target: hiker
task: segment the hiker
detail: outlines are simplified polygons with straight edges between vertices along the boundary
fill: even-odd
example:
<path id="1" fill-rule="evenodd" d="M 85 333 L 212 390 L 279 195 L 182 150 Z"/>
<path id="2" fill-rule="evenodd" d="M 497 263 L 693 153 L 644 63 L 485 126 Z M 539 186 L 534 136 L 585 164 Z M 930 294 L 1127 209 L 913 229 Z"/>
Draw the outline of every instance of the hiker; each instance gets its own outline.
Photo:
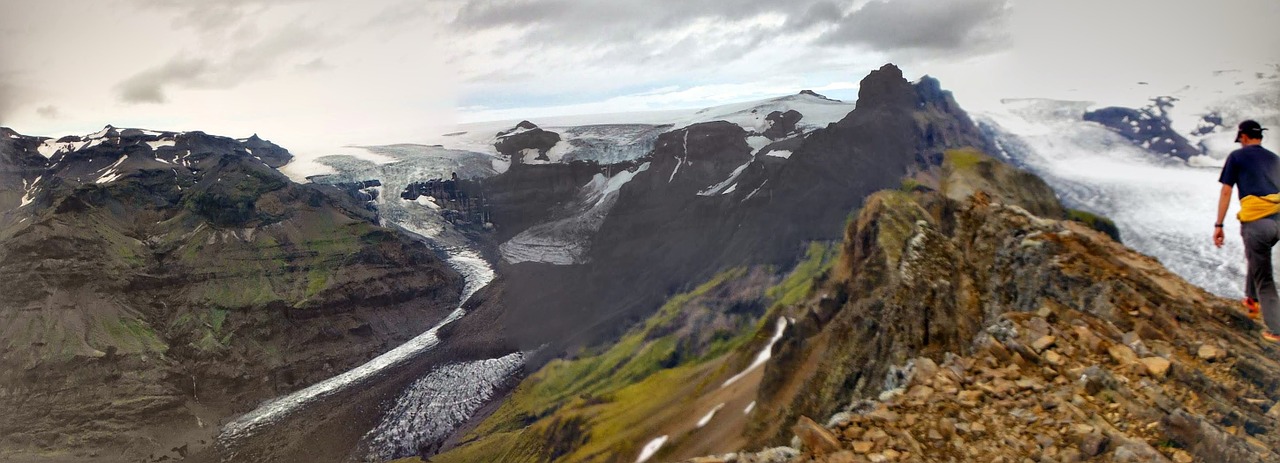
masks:
<path id="1" fill-rule="evenodd" d="M 1260 315 L 1265 325 L 1262 336 L 1265 341 L 1280 343 L 1280 297 L 1275 286 L 1271 256 L 1272 247 L 1280 240 L 1280 157 L 1261 146 L 1264 128 L 1252 119 L 1239 123 L 1236 141 L 1243 146 L 1228 156 L 1222 170 L 1219 181 L 1222 185 L 1213 238 L 1215 246 L 1220 247 L 1224 244 L 1223 224 L 1233 187 L 1237 187 L 1240 200 L 1240 210 L 1237 216 L 1241 223 L 1241 234 L 1246 253 L 1247 267 L 1245 298 L 1242 302 L 1250 318 L 1257 320 Z"/>

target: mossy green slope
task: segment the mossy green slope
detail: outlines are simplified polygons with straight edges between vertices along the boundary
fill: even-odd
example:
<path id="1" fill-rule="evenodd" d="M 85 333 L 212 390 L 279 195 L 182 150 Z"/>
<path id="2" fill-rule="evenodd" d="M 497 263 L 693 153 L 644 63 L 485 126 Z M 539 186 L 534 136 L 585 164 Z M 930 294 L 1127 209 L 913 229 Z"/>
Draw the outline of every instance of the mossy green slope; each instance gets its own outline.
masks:
<path id="1" fill-rule="evenodd" d="M 571 461 L 606 462 L 633 460 L 643 444 L 668 422 L 688 418 L 687 405 L 716 384 L 712 380 L 742 368 L 773 334 L 772 322 L 784 307 L 811 296 L 814 278 L 831 268 L 836 247 L 814 243 L 806 256 L 783 280 L 762 277 L 772 273 L 764 269 L 726 271 L 686 293 L 673 296 L 655 314 L 603 351 L 582 353 L 575 358 L 553 360 L 523 381 L 495 412 L 469 433 L 462 445 L 430 459 L 434 462 L 463 462 L 486 461 L 529 462 Z M 686 327 L 703 325 L 696 322 L 725 308 L 728 301 L 741 302 L 753 299 L 759 303 L 756 313 L 738 317 L 730 328 L 698 333 L 703 339 L 691 342 L 695 334 Z"/>

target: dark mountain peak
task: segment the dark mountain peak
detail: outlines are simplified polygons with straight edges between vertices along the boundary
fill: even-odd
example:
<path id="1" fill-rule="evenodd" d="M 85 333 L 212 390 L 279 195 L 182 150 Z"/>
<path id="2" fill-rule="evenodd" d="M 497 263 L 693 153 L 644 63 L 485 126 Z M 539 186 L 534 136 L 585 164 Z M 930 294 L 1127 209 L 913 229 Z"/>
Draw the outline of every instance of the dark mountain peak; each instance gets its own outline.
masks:
<path id="1" fill-rule="evenodd" d="M 240 144 L 253 156 L 258 158 L 268 165 L 274 168 L 278 168 L 286 164 L 292 159 L 292 155 L 288 150 L 260 137 L 255 133 L 250 137 L 241 141 Z"/>
<path id="2" fill-rule="evenodd" d="M 904 104 L 909 105 L 915 101 L 915 93 L 899 68 L 890 63 L 883 66 L 879 69 L 870 73 L 861 81 L 857 103 L 859 108 L 866 107 L 894 106 Z"/>
<path id="3" fill-rule="evenodd" d="M 549 161 L 547 154 L 555 145 L 561 141 L 561 137 L 558 133 L 541 129 L 536 125 L 526 120 L 521 122 L 514 128 L 499 132 L 494 147 L 500 154 L 511 157 L 513 164 L 520 164 L 526 162 L 524 156 L 527 150 L 535 150 L 537 153 L 534 159 L 541 161 Z"/>
<path id="4" fill-rule="evenodd" d="M 798 95 L 806 96 L 805 95 L 817 98 L 828 101 L 840 101 L 820 94 L 808 89 L 804 89 L 799 92 Z"/>

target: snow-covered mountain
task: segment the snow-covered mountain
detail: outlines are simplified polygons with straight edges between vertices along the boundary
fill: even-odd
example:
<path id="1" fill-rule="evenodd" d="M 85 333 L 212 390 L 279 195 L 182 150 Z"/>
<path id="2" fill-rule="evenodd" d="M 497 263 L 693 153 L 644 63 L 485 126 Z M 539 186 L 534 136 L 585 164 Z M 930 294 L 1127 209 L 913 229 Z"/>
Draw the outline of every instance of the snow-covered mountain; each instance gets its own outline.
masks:
<path id="1" fill-rule="evenodd" d="M 748 144 L 757 150 L 777 139 L 803 134 L 840 120 L 854 108 L 854 103 L 830 99 L 810 91 L 802 91 L 797 94 L 762 100 L 684 111 L 556 117 L 531 122 L 503 121 L 466 124 L 459 126 L 457 131 L 431 138 L 428 142 L 447 148 L 488 154 L 494 157 L 495 171 L 503 172 L 512 162 L 511 154 L 504 154 L 498 147 L 500 140 L 538 130 L 555 133 L 559 138 L 547 145 L 545 160 L 529 155 L 524 161 L 532 164 L 592 161 L 604 164 L 614 164 L 638 159 L 649 152 L 659 134 L 705 122 L 726 121 L 740 126 L 748 135 Z M 796 112 L 784 118 L 791 111 Z"/>

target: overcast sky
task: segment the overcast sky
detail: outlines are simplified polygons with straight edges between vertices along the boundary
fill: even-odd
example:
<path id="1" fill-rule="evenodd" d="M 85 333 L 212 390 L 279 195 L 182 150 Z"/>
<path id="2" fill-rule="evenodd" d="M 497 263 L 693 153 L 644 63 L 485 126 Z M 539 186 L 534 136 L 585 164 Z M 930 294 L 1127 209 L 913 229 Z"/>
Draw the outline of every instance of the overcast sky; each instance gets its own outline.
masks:
<path id="1" fill-rule="evenodd" d="M 927 74 L 939 77 L 966 107 L 981 107 L 1001 98 L 1033 96 L 1103 101 L 1133 96 L 1135 82 L 1145 81 L 1151 89 L 1171 88 L 1213 71 L 1280 65 L 1280 0 L 791 0 L 492 0 L 0 0 L 0 125 L 36 135 L 85 134 L 107 125 L 203 131 L 239 137 L 257 133 L 299 153 L 316 153 L 340 145 L 416 142 L 462 121 L 697 107 L 789 94 L 805 88 L 851 100 L 863 75 L 889 61 L 900 65 L 911 79 Z"/>

